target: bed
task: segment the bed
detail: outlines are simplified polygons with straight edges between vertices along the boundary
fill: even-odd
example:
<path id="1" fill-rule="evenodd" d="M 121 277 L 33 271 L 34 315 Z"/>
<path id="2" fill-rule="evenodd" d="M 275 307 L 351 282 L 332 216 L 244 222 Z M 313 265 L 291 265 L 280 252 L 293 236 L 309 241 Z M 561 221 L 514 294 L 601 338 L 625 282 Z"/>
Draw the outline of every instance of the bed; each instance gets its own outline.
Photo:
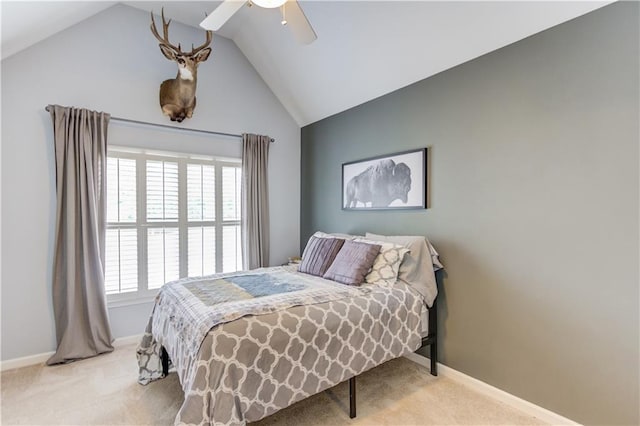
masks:
<path id="1" fill-rule="evenodd" d="M 386 241 L 384 246 L 395 245 L 399 259 L 393 280 L 381 278 L 355 286 L 303 272 L 303 266 L 284 266 L 180 280 L 165 284 L 156 298 L 153 310 L 137 352 L 140 371 L 138 380 L 142 385 L 164 377 L 173 364 L 186 397 L 176 417 L 176 424 L 242 424 L 259 420 L 296 402 L 346 381 L 350 380 L 350 416 L 355 417 L 355 378 L 360 374 L 391 359 L 413 352 L 425 345 L 431 345 L 432 374 L 436 374 L 437 346 L 435 303 L 437 291 L 433 262 L 433 249 L 423 237 L 425 243 L 421 250 L 399 249 L 402 245 Z M 430 266 L 431 272 L 424 280 L 429 287 L 428 294 L 415 289 L 411 277 L 400 280 L 403 265 L 412 259 Z M 381 238 L 358 240 L 348 236 L 341 236 L 351 244 L 380 243 L 374 264 L 383 253 Z M 329 272 L 347 246 L 346 242 L 330 261 L 321 257 L 316 263 Z M 312 239 L 337 239 L 327 234 L 315 233 L 304 252 L 302 260 L 314 258 L 308 251 Z M 368 269 L 367 277 L 376 272 L 373 266 Z"/>

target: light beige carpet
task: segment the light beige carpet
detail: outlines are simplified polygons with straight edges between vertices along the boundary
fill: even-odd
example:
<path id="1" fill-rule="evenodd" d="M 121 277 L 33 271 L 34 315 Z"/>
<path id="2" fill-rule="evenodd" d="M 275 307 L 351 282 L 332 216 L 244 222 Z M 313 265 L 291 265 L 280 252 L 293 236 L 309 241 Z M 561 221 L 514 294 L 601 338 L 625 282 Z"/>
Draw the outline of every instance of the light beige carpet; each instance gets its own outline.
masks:
<path id="1" fill-rule="evenodd" d="M 119 424 L 172 424 L 176 414 L 183 401 L 183 393 L 175 373 L 171 373 L 168 377 L 145 386 L 137 385 L 137 367 L 135 357 L 135 344 L 118 348 L 111 354 L 56 367 L 35 366 L 3 372 L 1 376 L 1 420 L 3 425 L 14 424 L 114 425 Z M 447 378 L 431 376 L 426 368 L 402 358 L 384 364 L 360 376 L 357 383 L 358 415 L 353 421 L 348 417 L 348 387 L 346 383 L 306 399 L 259 422 L 255 425 L 418 425 L 537 425 L 543 423 L 539 420 L 473 391 Z"/>

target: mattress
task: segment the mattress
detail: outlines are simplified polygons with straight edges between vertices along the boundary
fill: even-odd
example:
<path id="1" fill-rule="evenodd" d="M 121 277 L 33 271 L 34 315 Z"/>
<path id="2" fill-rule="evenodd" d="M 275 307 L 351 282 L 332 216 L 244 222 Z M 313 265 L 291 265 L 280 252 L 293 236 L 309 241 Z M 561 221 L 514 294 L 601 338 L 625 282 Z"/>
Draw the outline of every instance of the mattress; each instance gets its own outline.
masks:
<path id="1" fill-rule="evenodd" d="M 429 333 L 428 318 L 428 310 L 426 306 L 423 306 L 421 311 L 420 318 L 421 323 L 420 324 L 420 334 L 422 338 L 426 337 Z"/>

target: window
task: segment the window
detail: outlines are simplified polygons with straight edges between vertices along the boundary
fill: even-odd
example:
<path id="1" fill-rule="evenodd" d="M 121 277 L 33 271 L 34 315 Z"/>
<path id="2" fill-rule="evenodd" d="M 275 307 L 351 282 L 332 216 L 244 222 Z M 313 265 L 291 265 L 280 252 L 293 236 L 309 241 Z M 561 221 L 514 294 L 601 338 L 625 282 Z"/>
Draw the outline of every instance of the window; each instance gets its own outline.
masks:
<path id="1" fill-rule="evenodd" d="M 144 298 L 155 294 L 157 289 L 167 282 L 181 278 L 236 271 L 242 269 L 242 248 L 240 234 L 240 163 L 210 159 L 195 159 L 182 156 L 154 155 L 113 150 L 108 153 L 107 168 L 107 221 L 105 267 L 106 292 L 110 302 Z"/>

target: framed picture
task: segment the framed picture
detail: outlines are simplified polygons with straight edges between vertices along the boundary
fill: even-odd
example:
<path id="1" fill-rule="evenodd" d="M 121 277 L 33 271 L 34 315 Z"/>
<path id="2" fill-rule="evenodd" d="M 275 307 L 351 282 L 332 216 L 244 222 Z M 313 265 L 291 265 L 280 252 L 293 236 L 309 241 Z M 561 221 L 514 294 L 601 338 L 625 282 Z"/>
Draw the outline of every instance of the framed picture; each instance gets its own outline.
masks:
<path id="1" fill-rule="evenodd" d="M 345 163 L 342 166 L 342 209 L 347 210 L 413 209 L 426 209 L 426 162 L 427 148 L 421 148 L 414 150 L 408 151 Z"/>

